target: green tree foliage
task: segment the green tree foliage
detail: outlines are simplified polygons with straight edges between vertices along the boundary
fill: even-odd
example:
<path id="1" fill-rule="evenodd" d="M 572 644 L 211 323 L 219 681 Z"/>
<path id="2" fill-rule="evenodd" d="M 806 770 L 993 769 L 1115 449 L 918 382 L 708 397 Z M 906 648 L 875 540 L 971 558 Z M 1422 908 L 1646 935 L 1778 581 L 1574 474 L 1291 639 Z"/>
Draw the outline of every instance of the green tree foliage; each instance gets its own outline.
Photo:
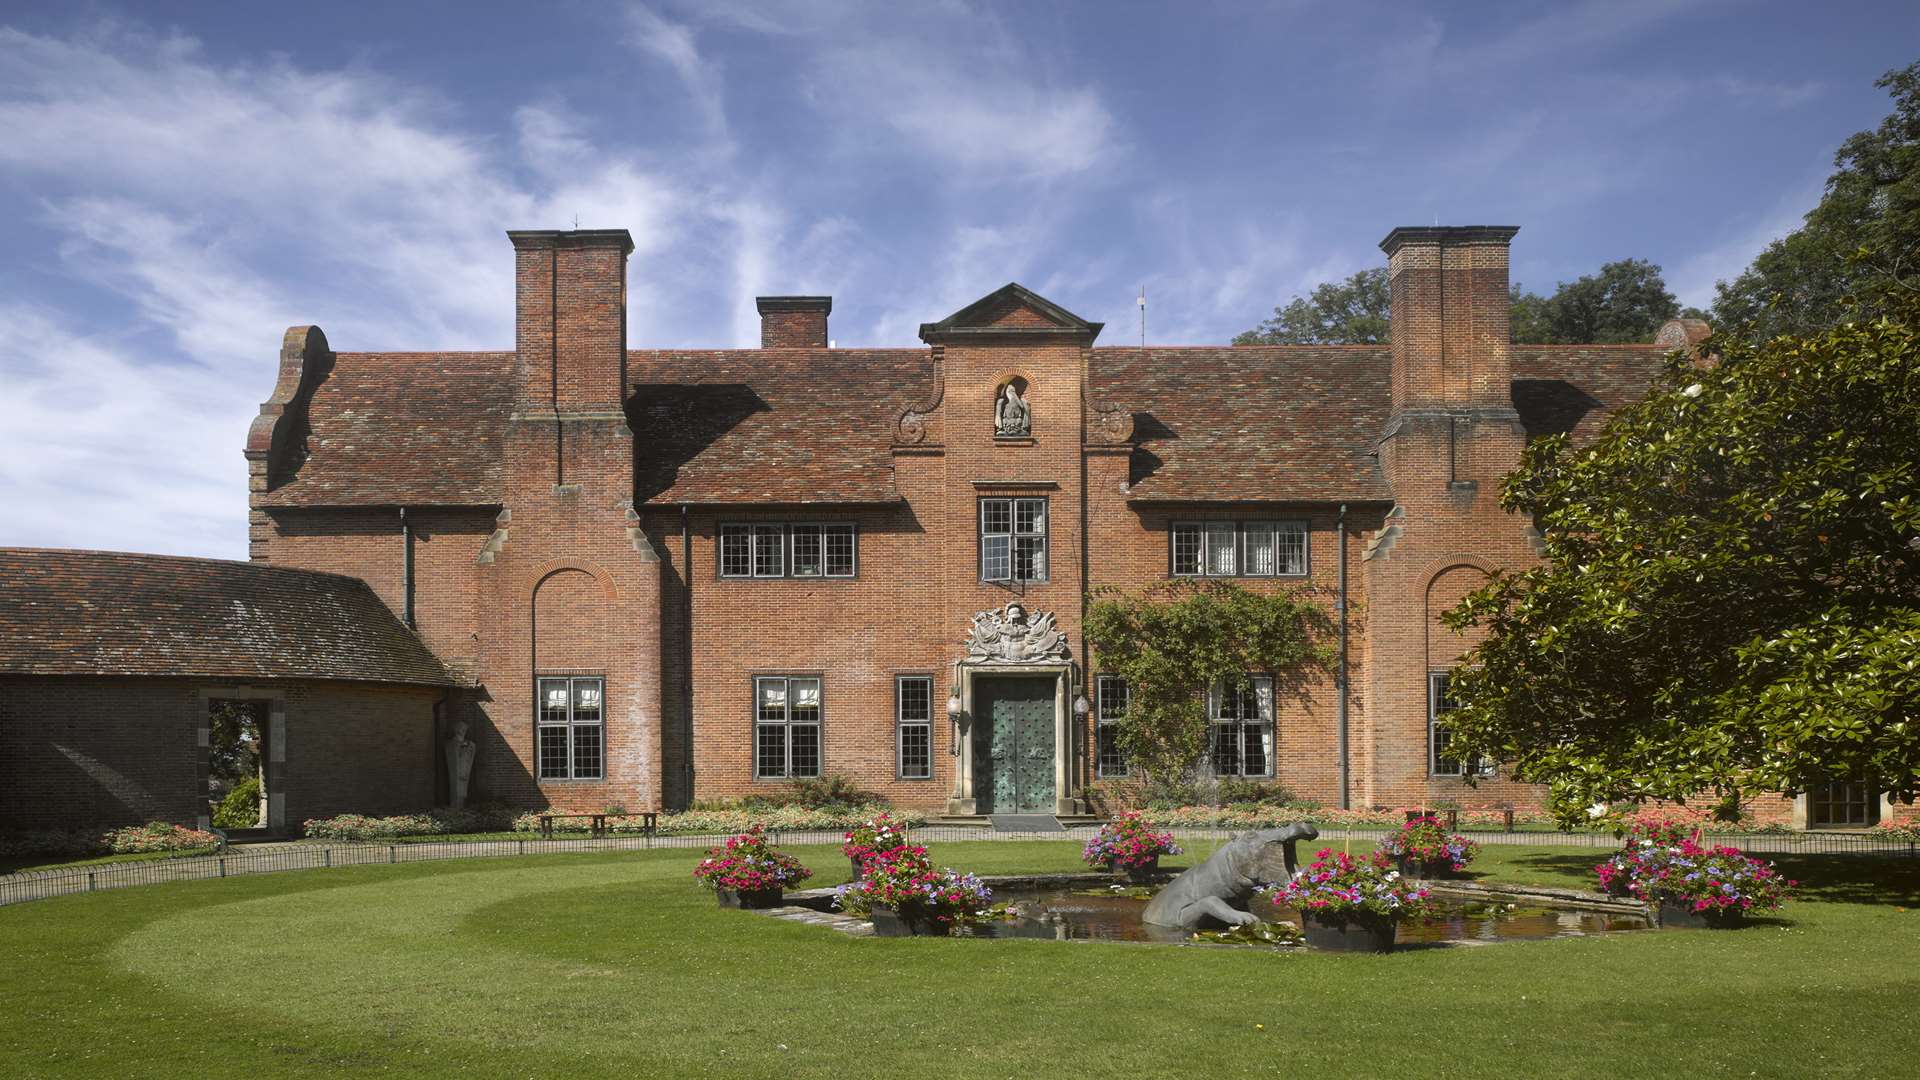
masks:
<path id="1" fill-rule="evenodd" d="M 1857 133 L 1842 144 L 1835 157 L 1836 171 L 1828 180 L 1821 201 L 1805 217 L 1803 227 L 1767 246 L 1744 272 L 1730 282 L 1718 282 L 1714 313 L 1717 325 L 1744 328 L 1747 336 L 1812 335 L 1844 319 L 1868 320 L 1920 292 L 1920 62 L 1884 75 L 1875 85 L 1890 91 L 1895 108 L 1876 130 Z"/>
<path id="2" fill-rule="evenodd" d="M 1364 270 L 1341 282 L 1322 283 L 1307 297 L 1297 297 L 1283 307 L 1277 307 L 1270 319 L 1236 337 L 1232 344 L 1381 344 L 1390 341 L 1390 296 L 1386 267 Z"/>
<path id="3" fill-rule="evenodd" d="M 258 774 L 259 769 L 260 723 L 264 702 L 244 700 L 214 700 L 209 709 L 210 735 L 210 773 L 225 786 L 232 786 Z"/>
<path id="4" fill-rule="evenodd" d="M 214 809 L 211 818 L 212 826 L 223 829 L 246 829 L 256 827 L 259 823 L 260 782 L 257 776 L 250 776 L 240 782 L 225 795 Z"/>
<path id="5" fill-rule="evenodd" d="M 1909 800 L 1920 781 L 1920 304 L 1911 300 L 1889 318 L 1754 344 L 1715 336 L 1708 346 L 1724 355 L 1718 367 L 1698 368 L 1676 357 L 1646 400 L 1619 413 L 1592 447 L 1573 452 L 1560 437 L 1535 443 L 1502 492 L 1507 508 L 1533 516 L 1545 538 L 1544 566 L 1497 576 L 1447 617 L 1454 627 L 1485 626 L 1489 635 L 1455 671 L 1451 687 L 1464 706 L 1448 716 L 1460 757 L 1494 756 L 1521 779 L 1549 784 L 1555 810 L 1570 817 L 1591 803 L 1624 799 L 1738 798 L 1741 793 L 1802 790 L 1838 779 L 1867 778 Z"/>
<path id="6" fill-rule="evenodd" d="M 1649 342 L 1662 323 L 1682 312 L 1676 299 L 1666 287 L 1659 267 L 1647 261 L 1629 259 L 1603 264 L 1598 273 L 1560 284 L 1550 298 L 1526 291 L 1517 282 L 1510 287 L 1513 342 L 1529 344 L 1575 344 Z M 1339 282 L 1319 284 L 1308 297 L 1296 297 L 1259 326 L 1235 337 L 1234 344 L 1383 344 L 1390 341 L 1390 296 L 1386 268 L 1375 268 Z"/>
<path id="7" fill-rule="evenodd" d="M 1661 325 L 1679 314 L 1679 303 L 1665 285 L 1659 266 L 1643 260 L 1627 259 L 1604 264 L 1596 274 L 1560 284 L 1553 296 L 1543 302 L 1541 318 L 1546 334 L 1546 344 L 1613 344 L 1651 341 Z"/>
<path id="8" fill-rule="evenodd" d="M 1156 584 L 1141 594 L 1124 594 L 1111 589 L 1096 590 L 1086 618 L 1085 632 L 1103 673 L 1121 675 L 1128 685 L 1128 709 L 1120 731 L 1120 744 L 1135 770 L 1151 785 L 1176 783 L 1207 751 L 1206 689 L 1214 684 L 1241 685 L 1249 674 L 1273 674 L 1278 695 L 1290 679 L 1312 668 L 1326 666 L 1332 656 L 1324 641 L 1331 623 L 1323 607 L 1303 594 L 1262 594 L 1228 582 L 1178 580 Z"/>

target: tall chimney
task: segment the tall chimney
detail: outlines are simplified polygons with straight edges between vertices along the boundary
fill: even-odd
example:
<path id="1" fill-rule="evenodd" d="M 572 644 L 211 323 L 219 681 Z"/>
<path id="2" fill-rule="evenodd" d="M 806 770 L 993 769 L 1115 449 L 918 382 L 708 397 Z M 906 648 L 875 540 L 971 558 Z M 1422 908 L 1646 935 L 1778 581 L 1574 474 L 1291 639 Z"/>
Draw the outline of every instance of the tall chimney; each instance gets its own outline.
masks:
<path id="1" fill-rule="evenodd" d="M 582 415 L 620 414 L 626 396 L 626 259 L 635 246 L 627 229 L 509 231 L 516 255 L 516 411 Z"/>
<path id="2" fill-rule="evenodd" d="M 757 307 L 762 319 L 762 348 L 824 348 L 828 344 L 827 321 L 832 305 L 831 296 L 765 296 L 757 298 Z"/>
<path id="3" fill-rule="evenodd" d="M 1519 227 L 1506 226 L 1397 227 L 1379 244 L 1388 256 L 1391 294 L 1392 402 L 1394 412 L 1431 409 L 1511 409 L 1510 299 L 1508 289 L 1509 244 Z"/>

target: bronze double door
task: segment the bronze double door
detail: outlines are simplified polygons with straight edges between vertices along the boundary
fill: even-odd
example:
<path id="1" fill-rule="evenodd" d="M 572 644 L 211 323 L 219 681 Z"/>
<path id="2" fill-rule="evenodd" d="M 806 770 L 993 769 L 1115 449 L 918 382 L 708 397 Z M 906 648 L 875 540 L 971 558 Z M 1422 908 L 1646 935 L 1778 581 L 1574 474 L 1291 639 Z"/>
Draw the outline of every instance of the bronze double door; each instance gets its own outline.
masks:
<path id="1" fill-rule="evenodd" d="M 974 741 L 976 804 L 980 813 L 1053 812 L 1055 808 L 1055 676 L 995 676 L 973 679 L 973 713 L 980 728 Z"/>

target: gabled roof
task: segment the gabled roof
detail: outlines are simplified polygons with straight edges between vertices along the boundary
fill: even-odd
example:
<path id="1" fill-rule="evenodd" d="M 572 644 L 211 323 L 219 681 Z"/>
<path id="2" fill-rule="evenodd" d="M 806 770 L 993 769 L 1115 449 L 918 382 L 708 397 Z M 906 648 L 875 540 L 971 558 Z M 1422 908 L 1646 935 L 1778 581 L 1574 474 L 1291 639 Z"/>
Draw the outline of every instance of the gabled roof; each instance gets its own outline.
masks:
<path id="1" fill-rule="evenodd" d="M 1133 501 L 1382 501 L 1392 498 L 1372 452 L 1391 408 L 1391 349 L 1385 346 L 1225 346 L 1192 348 L 1116 347 L 1092 349 L 1088 395 L 1133 411 L 1135 439 L 1128 496 Z"/>
<path id="2" fill-rule="evenodd" d="M 1092 343 L 1105 324 L 1089 322 L 1016 283 L 1010 283 L 941 320 L 920 325 L 919 337 L 927 343 L 1008 338 L 1062 338 Z"/>
<path id="3" fill-rule="evenodd" d="M 1667 347 L 1657 344 L 1629 344 L 1621 345 L 1513 345 L 1513 399 L 1529 438 L 1565 433 L 1575 446 L 1586 444 L 1599 434 L 1611 413 L 1644 397 L 1660 372 Z"/>
<path id="4" fill-rule="evenodd" d="M 0 674 L 189 676 L 225 679 L 328 679 L 426 685 L 454 685 L 444 666 L 359 578 L 240 562 L 115 552 L 0 548 Z"/>
<path id="5" fill-rule="evenodd" d="M 933 385 L 932 355 L 925 349 L 810 349 L 630 351 L 628 371 L 634 383 L 626 411 L 635 437 L 635 502 L 642 504 L 846 504 L 899 502 L 901 497 L 893 482 L 890 421 L 909 405 L 924 398 Z"/>
<path id="6" fill-rule="evenodd" d="M 308 426 L 304 455 L 296 453 L 290 475 L 270 477 L 270 489 L 256 498 L 264 507 L 404 505 L 421 506 L 490 506 L 502 503 L 504 430 L 513 403 L 512 352 L 436 352 L 432 353 L 338 353 L 304 409 Z"/>

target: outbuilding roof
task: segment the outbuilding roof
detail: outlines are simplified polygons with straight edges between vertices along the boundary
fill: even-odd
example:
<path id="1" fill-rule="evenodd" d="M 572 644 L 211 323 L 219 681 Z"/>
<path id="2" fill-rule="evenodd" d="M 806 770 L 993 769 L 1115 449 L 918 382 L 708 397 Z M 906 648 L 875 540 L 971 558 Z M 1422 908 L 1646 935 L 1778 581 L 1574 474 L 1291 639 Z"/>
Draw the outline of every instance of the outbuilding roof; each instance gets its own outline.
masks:
<path id="1" fill-rule="evenodd" d="M 424 685 L 454 685 L 444 666 L 361 579 L 338 575 L 231 561 L 116 552 L 0 548 L 0 674 L 188 676 L 229 679 L 328 679 Z"/>

